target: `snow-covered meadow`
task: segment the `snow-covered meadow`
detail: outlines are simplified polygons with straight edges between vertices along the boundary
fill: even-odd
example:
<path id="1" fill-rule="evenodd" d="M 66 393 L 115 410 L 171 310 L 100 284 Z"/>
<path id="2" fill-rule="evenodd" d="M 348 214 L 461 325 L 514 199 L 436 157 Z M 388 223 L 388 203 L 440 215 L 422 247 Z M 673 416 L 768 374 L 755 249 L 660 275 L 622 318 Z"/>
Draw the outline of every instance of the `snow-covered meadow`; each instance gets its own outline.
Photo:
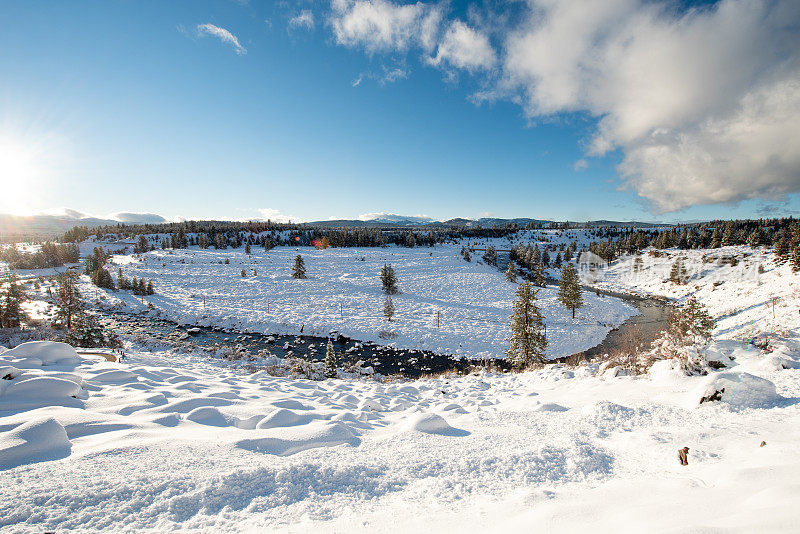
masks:
<path id="1" fill-rule="evenodd" d="M 269 251 L 254 247 L 250 256 L 243 250 L 157 250 L 141 255 L 116 255 L 108 266 L 114 277 L 120 266 L 126 277 L 153 279 L 157 295 L 143 299 L 124 292 L 101 291 L 86 283 L 83 294 L 102 296 L 104 305 L 139 312 L 151 304 L 153 313 L 177 322 L 268 333 L 310 334 L 325 335 L 334 330 L 355 339 L 393 345 L 400 348 L 416 348 L 471 358 L 502 358 L 508 344 L 511 307 L 517 286 L 507 281 L 501 271 L 477 261 L 467 262 L 460 257 L 460 245 L 447 245 L 430 248 L 334 248 L 324 249 L 280 247 Z M 577 311 L 576 317 L 557 300 L 557 287 L 550 286 L 539 291 L 539 303 L 546 320 L 549 345 L 546 354 L 551 358 L 577 353 L 600 343 L 610 330 L 638 311 L 619 299 L 584 294 L 585 305 Z M 394 267 L 402 294 L 393 297 L 396 315 L 390 323 L 385 319 L 379 273 L 385 262 Z M 292 279 L 291 268 L 297 253 L 304 257 L 309 280 Z"/>
<path id="2" fill-rule="evenodd" d="M 800 329 L 800 276 L 792 272 L 790 263 L 776 264 L 773 251 L 766 249 L 752 249 L 746 246 L 712 249 L 688 250 L 672 249 L 655 254 L 642 253 L 640 267 L 635 267 L 636 257 L 629 255 L 614 261 L 611 266 L 591 272 L 585 270 L 581 273 L 583 281 L 598 287 L 631 293 L 663 296 L 681 303 L 693 295 L 705 306 L 716 321 L 715 337 L 730 339 L 752 338 L 755 334 L 788 336 L 791 329 Z M 677 258 L 681 258 L 687 277 L 686 284 L 675 284 L 669 280 L 671 268 Z"/>

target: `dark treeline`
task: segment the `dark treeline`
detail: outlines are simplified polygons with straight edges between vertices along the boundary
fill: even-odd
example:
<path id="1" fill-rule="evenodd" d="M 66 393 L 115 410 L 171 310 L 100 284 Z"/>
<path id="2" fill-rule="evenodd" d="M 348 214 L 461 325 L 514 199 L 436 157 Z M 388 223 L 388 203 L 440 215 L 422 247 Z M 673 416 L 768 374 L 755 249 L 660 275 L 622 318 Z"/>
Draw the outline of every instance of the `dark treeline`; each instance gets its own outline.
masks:
<path id="1" fill-rule="evenodd" d="M 185 248 L 189 246 L 222 249 L 246 246 L 261 246 L 268 249 L 277 246 L 358 247 L 378 247 L 391 244 L 399 246 L 428 246 L 465 239 L 479 239 L 515 236 L 518 231 L 531 228 L 510 224 L 500 227 L 431 226 L 411 228 L 405 227 L 371 227 L 343 228 L 264 222 L 186 221 L 188 222 L 136 225 L 116 225 L 93 228 L 75 227 L 62 238 L 66 242 L 87 239 L 90 235 L 104 240 L 123 239 L 141 236 L 136 246 L 136 252 L 143 252 L 156 246 L 163 248 Z M 710 248 L 733 245 L 767 246 L 774 247 L 779 258 L 788 258 L 800 243 L 800 229 L 796 218 L 716 221 L 647 228 L 579 225 L 572 223 L 551 223 L 548 228 L 567 233 L 586 230 L 591 242 L 589 250 L 608 262 L 623 254 L 633 254 L 651 246 L 660 249 L 677 247 L 681 249 Z M 546 265 L 568 261 L 579 252 L 574 242 L 568 247 L 544 244 L 539 257 L 531 263 L 532 255 L 539 256 L 531 245 L 515 251 L 514 258 L 524 266 L 531 266 L 541 260 Z"/>
<path id="2" fill-rule="evenodd" d="M 137 252 L 144 252 L 145 247 L 184 248 L 195 245 L 204 248 L 212 247 L 217 249 L 238 248 L 246 244 L 268 248 L 285 245 L 300 246 L 363 247 L 378 247 L 390 244 L 401 246 L 428 246 L 464 238 L 479 238 L 502 237 L 515 233 L 518 229 L 515 224 L 500 228 L 462 227 L 432 228 L 377 228 L 373 227 L 341 228 L 322 227 L 264 222 L 241 222 L 189 221 L 180 223 L 105 226 L 94 228 L 76 227 L 66 233 L 63 238 L 65 242 L 82 241 L 92 236 L 102 239 L 125 239 L 143 235 L 156 236 L 156 243 L 140 239 L 136 246 Z"/>

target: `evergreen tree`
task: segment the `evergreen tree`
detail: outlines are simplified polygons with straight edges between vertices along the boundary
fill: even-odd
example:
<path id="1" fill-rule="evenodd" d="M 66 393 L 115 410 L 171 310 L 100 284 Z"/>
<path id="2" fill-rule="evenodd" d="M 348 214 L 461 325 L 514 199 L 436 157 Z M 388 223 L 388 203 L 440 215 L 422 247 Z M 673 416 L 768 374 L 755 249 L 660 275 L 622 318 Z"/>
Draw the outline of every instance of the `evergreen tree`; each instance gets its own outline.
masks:
<path id="1" fill-rule="evenodd" d="M 145 253 L 149 251 L 150 247 L 149 242 L 143 233 L 139 238 L 134 248 L 134 253 Z"/>
<path id="2" fill-rule="evenodd" d="M 153 280 L 149 280 L 146 289 L 146 295 L 154 295 L 155 291 L 154 292 L 154 287 L 152 281 Z"/>
<path id="3" fill-rule="evenodd" d="M 511 317 L 511 336 L 508 340 L 510 344 L 505 356 L 515 368 L 524 369 L 534 363 L 541 363 L 545 361 L 545 353 L 547 342 L 543 317 L 539 309 L 536 305 L 536 299 L 537 291 L 533 287 L 531 283 L 526 281 L 519 285 L 513 307 L 513 313 Z"/>
<path id="4" fill-rule="evenodd" d="M 537 262 L 534 267 L 534 284 L 539 287 L 546 287 L 546 279 L 544 267 L 541 262 Z"/>
<path id="5" fill-rule="evenodd" d="M 679 284 L 684 284 L 686 281 L 686 269 L 683 264 L 682 258 L 678 256 L 673 263 L 671 269 L 669 279 L 672 283 Z"/>
<path id="6" fill-rule="evenodd" d="M 324 362 L 325 376 L 329 378 L 334 378 L 337 376 L 338 356 L 335 351 L 331 340 L 329 339 L 327 344 L 325 357 Z"/>
<path id="7" fill-rule="evenodd" d="M 80 297 L 80 293 L 77 286 L 79 278 L 79 274 L 73 270 L 68 270 L 58 276 L 57 280 L 58 284 L 56 295 L 59 308 L 56 315 L 66 326 L 69 331 L 72 328 L 73 318 L 83 310 L 83 304 Z"/>
<path id="8" fill-rule="evenodd" d="M 575 310 L 583 305 L 582 295 L 576 268 L 572 263 L 567 263 L 562 267 L 558 296 L 559 301 L 563 303 L 567 308 L 571 309 L 573 318 L 575 317 Z"/>
<path id="9" fill-rule="evenodd" d="M 2 297 L 0 300 L 0 327 L 5 328 L 18 328 L 25 318 L 25 314 L 20 305 L 26 300 L 25 292 L 17 282 L 16 274 L 8 273 Z"/>
<path id="10" fill-rule="evenodd" d="M 88 348 L 99 347 L 117 347 L 121 345 L 120 341 L 113 332 L 107 332 L 100 323 L 95 315 L 87 313 L 86 311 L 81 311 L 73 317 L 72 326 L 68 329 L 65 340 L 67 343 L 76 347 Z"/>
<path id="11" fill-rule="evenodd" d="M 241 277 L 244 278 L 246 277 L 246 271 L 247 270 L 243 269 L 241 271 Z"/>
<path id="12" fill-rule="evenodd" d="M 383 312 L 388 321 L 391 321 L 393 316 L 394 316 L 395 310 L 391 296 L 387 294 L 384 301 L 384 307 Z"/>
<path id="13" fill-rule="evenodd" d="M 747 240 L 748 244 L 751 248 L 755 249 L 761 246 L 763 239 L 760 228 L 756 227 L 750 235 Z"/>
<path id="14" fill-rule="evenodd" d="M 394 270 L 390 264 L 384 264 L 380 272 L 380 276 L 383 292 L 389 295 L 398 294 L 399 290 L 397 287 L 397 279 Z"/>
<path id="15" fill-rule="evenodd" d="M 303 258 L 299 255 L 297 255 L 294 261 L 294 265 L 292 270 L 292 274 L 293 278 L 298 279 L 307 279 L 306 269 Z"/>
<path id="16" fill-rule="evenodd" d="M 245 253 L 249 255 L 250 253 L 251 255 L 251 246 L 249 242 L 245 244 Z"/>
<path id="17" fill-rule="evenodd" d="M 470 262 L 471 262 L 471 257 L 468 250 L 464 247 L 462 245 L 461 254 L 462 256 L 465 261 Z"/>
<path id="18" fill-rule="evenodd" d="M 668 326 L 670 333 L 681 339 L 690 338 L 695 341 L 698 337 L 703 340 L 707 340 L 711 337 L 714 326 L 714 321 L 710 316 L 705 308 L 699 302 L 695 297 L 691 297 L 681 308 L 674 309 L 670 315 Z"/>
<path id="19" fill-rule="evenodd" d="M 497 254 L 496 250 L 493 246 L 489 245 L 486 250 L 483 256 L 483 259 L 486 264 L 496 266 L 497 264 Z"/>
<path id="20" fill-rule="evenodd" d="M 516 283 L 517 279 L 517 271 L 516 266 L 513 261 L 510 261 L 506 272 L 506 278 L 509 282 Z"/>
<path id="21" fill-rule="evenodd" d="M 91 282 L 98 286 L 102 288 L 115 290 L 116 288 L 112 277 L 107 269 L 103 267 L 100 267 L 91 274 Z"/>

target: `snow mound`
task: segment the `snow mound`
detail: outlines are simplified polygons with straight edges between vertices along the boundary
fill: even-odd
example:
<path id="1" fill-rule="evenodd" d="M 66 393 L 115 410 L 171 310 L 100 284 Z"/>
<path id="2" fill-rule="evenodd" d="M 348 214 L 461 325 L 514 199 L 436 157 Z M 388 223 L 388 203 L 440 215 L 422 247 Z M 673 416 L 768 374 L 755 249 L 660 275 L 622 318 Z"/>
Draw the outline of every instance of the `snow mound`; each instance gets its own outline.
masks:
<path id="1" fill-rule="evenodd" d="M 545 403 L 536 407 L 534 410 L 540 412 L 564 412 L 569 410 L 569 408 L 563 406 L 555 403 Z"/>
<path id="2" fill-rule="evenodd" d="M 230 416 L 225 415 L 216 408 L 212 407 L 200 407 L 191 411 L 186 415 L 186 419 L 193 422 L 204 425 L 221 427 L 236 426 L 236 419 Z"/>
<path id="3" fill-rule="evenodd" d="M 3 353 L 3 359 L 14 359 L 35 365 L 60 365 L 79 364 L 81 360 L 76 351 L 71 345 L 65 343 L 48 341 L 32 341 L 23 343 L 16 347 Z"/>
<path id="4" fill-rule="evenodd" d="M 81 396 L 82 392 L 80 385 L 71 380 L 56 377 L 44 376 L 40 376 L 12 382 L 3 392 L 3 396 L 7 399 L 12 400 L 23 399 L 27 400 L 40 399 L 60 399 L 72 397 L 77 398 Z"/>
<path id="5" fill-rule="evenodd" d="M 0 435 L 0 469 L 7 469 L 31 463 L 59 459 L 70 455 L 71 445 L 65 427 L 51 417 L 27 422 L 10 431 Z"/>
<path id="6" fill-rule="evenodd" d="M 417 416 L 411 423 L 411 429 L 424 433 L 431 434 L 449 436 L 465 436 L 470 434 L 469 432 L 452 427 L 441 415 L 427 413 Z"/>
<path id="7" fill-rule="evenodd" d="M 330 447 L 345 444 L 357 447 L 360 443 L 360 439 L 346 426 L 338 421 L 321 425 L 306 425 L 290 430 L 280 429 L 280 437 L 272 435 L 258 438 L 241 440 L 236 443 L 237 447 L 254 452 L 264 453 L 279 456 L 289 456 L 310 449 L 324 447 Z"/>
<path id="8" fill-rule="evenodd" d="M 756 408 L 771 408 L 785 399 L 778 394 L 774 383 L 766 379 L 743 372 L 725 372 L 710 375 L 692 394 L 691 399 L 695 405 L 708 402 L 721 401 L 737 409 Z"/>
<path id="9" fill-rule="evenodd" d="M 311 416 L 304 414 L 298 414 L 288 409 L 282 408 L 273 412 L 261 420 L 256 426 L 257 429 L 266 429 L 278 427 L 287 427 L 301 425 L 308 423 L 312 418 Z"/>

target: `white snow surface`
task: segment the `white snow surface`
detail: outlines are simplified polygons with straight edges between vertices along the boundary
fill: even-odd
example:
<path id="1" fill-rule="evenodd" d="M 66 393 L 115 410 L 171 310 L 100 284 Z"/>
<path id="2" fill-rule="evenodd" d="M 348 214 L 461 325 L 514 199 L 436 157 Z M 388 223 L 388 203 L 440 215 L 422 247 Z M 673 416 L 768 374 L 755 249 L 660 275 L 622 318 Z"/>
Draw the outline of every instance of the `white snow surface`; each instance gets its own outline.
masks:
<path id="1" fill-rule="evenodd" d="M 197 354 L 131 351 L 124 363 L 111 363 L 98 356 L 82 356 L 70 363 L 53 355 L 62 350 L 54 345 L 36 347 L 41 361 L 59 362 L 36 367 L 28 356 L 3 353 L 0 399 L 0 528 L 3 532 L 80 531 L 138 531 L 441 532 L 573 532 L 591 526 L 592 532 L 797 532 L 800 526 L 796 505 L 800 500 L 800 366 L 778 366 L 758 349 L 733 341 L 719 341 L 710 348 L 734 363 L 732 368 L 708 376 L 686 377 L 672 361 L 659 362 L 648 377 L 611 376 L 595 364 L 573 368 L 556 365 L 521 374 L 484 374 L 400 382 L 326 380 L 319 382 L 242 373 Z M 776 350 L 786 362 L 797 364 L 800 344 L 786 339 Z M 699 404 L 699 397 L 718 385 L 727 388 L 721 401 Z M 690 446 L 688 467 L 678 465 L 677 449 Z M 67 388 L 45 386 L 43 381 L 72 384 Z M 20 387 L 38 380 L 41 386 Z"/>
<path id="2" fill-rule="evenodd" d="M 126 277 L 153 279 L 157 295 L 142 298 L 123 291 L 102 291 L 86 282 L 82 292 L 89 297 L 97 295 L 103 305 L 130 312 L 143 311 L 151 304 L 149 312 L 180 323 L 222 327 L 241 331 L 299 334 L 325 335 L 334 330 L 355 339 L 472 358 L 501 358 L 508 346 L 510 315 L 517 285 L 507 281 L 499 269 L 460 258 L 461 244 L 431 247 L 343 248 L 326 249 L 279 247 L 268 252 L 255 246 L 249 256 L 243 250 L 157 250 L 141 255 L 116 255 L 108 267 L 114 277 L 121 266 Z M 548 358 L 572 355 L 601 343 L 609 331 L 639 311 L 619 299 L 584 292 L 584 306 L 577 310 L 576 317 L 557 300 L 557 286 L 549 286 L 538 291 L 539 305 L 547 322 Z M 396 315 L 390 323 L 385 320 L 379 272 L 384 263 L 393 265 L 401 294 L 393 296 Z M 294 259 L 299 253 L 304 259 L 310 279 L 297 281 L 290 276 Z M 508 242 L 497 242 L 498 248 L 509 247 Z"/>

